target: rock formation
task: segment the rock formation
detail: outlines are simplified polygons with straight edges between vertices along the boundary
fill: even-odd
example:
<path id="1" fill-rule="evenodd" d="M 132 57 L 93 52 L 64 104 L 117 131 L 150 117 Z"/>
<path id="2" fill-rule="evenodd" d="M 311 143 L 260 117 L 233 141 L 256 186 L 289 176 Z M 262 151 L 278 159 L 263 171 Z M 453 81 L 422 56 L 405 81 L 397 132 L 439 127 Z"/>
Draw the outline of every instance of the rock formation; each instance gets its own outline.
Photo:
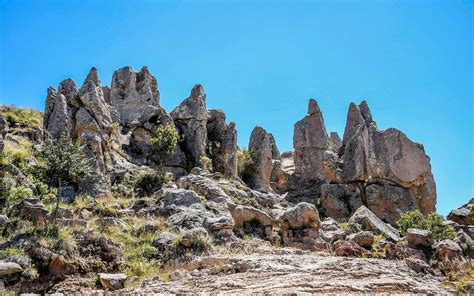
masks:
<path id="1" fill-rule="evenodd" d="M 256 127 L 251 134 L 249 149 L 254 158 L 253 166 L 248 168 L 244 180 L 251 188 L 264 192 L 288 193 L 287 201 L 296 203 L 304 201 L 317 204 L 322 215 L 347 219 L 360 205 L 364 205 L 385 221 L 393 224 L 403 212 L 419 209 L 424 215 L 435 210 L 436 190 L 428 158 L 425 153 L 422 145 L 411 141 L 401 132 L 392 128 L 382 131 L 378 130 L 367 103 L 363 101 L 360 105 L 350 103 L 343 140 L 334 131 L 328 136 L 321 111 L 315 99 L 309 99 L 308 114 L 294 125 L 293 152 L 280 154 L 273 136 L 260 127 Z M 204 167 L 205 158 L 211 159 L 213 169 L 230 178 L 237 178 L 237 133 L 234 122 L 227 124 L 225 113 L 221 110 L 206 110 L 206 94 L 200 83 L 194 86 L 189 96 L 169 114 L 159 105 L 160 96 L 156 80 L 144 66 L 138 73 L 128 66 L 114 72 L 110 88 L 101 85 L 96 68 L 92 69 L 79 90 L 71 79 L 65 79 L 57 89 L 49 88 L 46 102 L 44 126 L 50 135 L 56 138 L 63 134 L 69 135 L 84 145 L 96 171 L 107 177 L 95 187 L 104 187 L 110 177 L 114 178 L 137 165 L 155 166 L 160 165 L 178 177 L 185 175 L 194 167 Z M 173 124 L 183 139 L 170 155 L 157 155 L 150 140 L 160 125 Z"/>
<path id="2" fill-rule="evenodd" d="M 249 150 L 254 159 L 254 163 L 249 174 L 249 178 L 245 180 L 252 189 L 258 190 L 264 192 L 269 192 L 271 189 L 270 184 L 270 180 L 273 167 L 273 159 L 279 158 L 280 156 L 274 140 L 273 135 L 269 133 L 261 127 L 257 126 L 253 130 L 250 137 Z"/>

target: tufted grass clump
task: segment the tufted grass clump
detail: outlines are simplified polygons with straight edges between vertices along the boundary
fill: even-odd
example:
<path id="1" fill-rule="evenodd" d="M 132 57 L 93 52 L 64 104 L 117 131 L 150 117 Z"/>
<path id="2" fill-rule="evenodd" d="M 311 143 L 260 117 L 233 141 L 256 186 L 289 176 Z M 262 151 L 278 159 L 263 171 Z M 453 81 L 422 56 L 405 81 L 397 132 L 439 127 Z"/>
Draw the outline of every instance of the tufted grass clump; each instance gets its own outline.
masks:
<path id="1" fill-rule="evenodd" d="M 133 186 L 134 190 L 138 196 L 143 197 L 149 196 L 160 189 L 165 181 L 165 176 L 163 172 L 159 171 L 146 171 L 142 172 L 136 176 L 133 182 Z"/>

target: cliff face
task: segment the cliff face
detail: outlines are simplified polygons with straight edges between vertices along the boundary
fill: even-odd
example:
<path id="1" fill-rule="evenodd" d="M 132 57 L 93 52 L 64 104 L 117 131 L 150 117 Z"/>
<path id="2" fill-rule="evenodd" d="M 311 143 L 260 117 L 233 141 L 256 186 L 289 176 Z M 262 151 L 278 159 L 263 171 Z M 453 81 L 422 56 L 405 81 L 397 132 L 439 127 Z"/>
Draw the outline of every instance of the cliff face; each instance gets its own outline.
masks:
<path id="1" fill-rule="evenodd" d="M 403 212 L 418 209 L 425 214 L 435 211 L 436 189 L 431 170 L 429 157 L 425 153 L 422 145 L 411 141 L 401 131 L 391 128 L 384 131 L 379 131 L 365 100 L 359 105 L 350 103 L 345 130 L 342 142 L 337 133 L 328 134 L 321 111 L 316 100 L 310 99 L 308 109 L 308 114 L 294 125 L 294 151 L 280 155 L 273 136 L 260 127 L 255 127 L 248 146 L 256 161 L 247 181 L 251 188 L 265 192 L 288 193 L 286 198 L 291 202 L 309 201 L 317 204 L 323 215 L 339 218 L 347 218 L 361 205 L 365 205 L 387 222 L 394 223 Z M 212 158 L 214 170 L 230 178 L 237 178 L 237 131 L 233 122 L 226 124 L 226 114 L 221 110 L 206 110 L 206 93 L 201 85 L 194 86 L 189 96 L 169 114 L 160 105 L 160 97 L 156 78 L 144 67 L 138 73 L 128 66 L 114 72 L 111 87 L 101 86 L 97 71 L 93 67 L 79 91 L 71 79 L 62 81 L 57 90 L 49 88 L 45 106 L 44 127 L 51 137 L 58 137 L 65 133 L 86 146 L 88 155 L 92 157 L 94 168 L 103 178 L 82 184 L 82 190 L 97 193 L 106 189 L 111 178 L 115 178 L 118 171 L 132 170 L 142 165 L 154 167 L 158 164 L 150 140 L 160 125 L 173 124 L 184 139 L 173 153 L 158 162 L 178 177 L 188 174 L 193 167 L 203 167 L 202 158 L 207 157 Z"/>

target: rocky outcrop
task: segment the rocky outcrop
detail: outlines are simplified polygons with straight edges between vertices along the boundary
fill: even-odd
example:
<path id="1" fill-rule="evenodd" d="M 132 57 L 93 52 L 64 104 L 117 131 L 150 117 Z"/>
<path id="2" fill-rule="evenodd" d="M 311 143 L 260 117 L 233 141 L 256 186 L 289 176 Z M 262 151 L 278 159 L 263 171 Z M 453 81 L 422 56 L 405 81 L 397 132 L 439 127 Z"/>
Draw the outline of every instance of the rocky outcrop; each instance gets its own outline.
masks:
<path id="1" fill-rule="evenodd" d="M 429 157 L 425 153 L 422 145 L 411 141 L 401 132 L 392 128 L 382 131 L 378 130 L 377 125 L 373 120 L 367 102 L 363 101 L 359 106 L 351 103 L 349 111 L 341 149 L 343 166 L 343 178 L 345 182 L 358 182 L 367 183 L 364 187 L 367 206 L 381 218 L 393 224 L 403 212 L 419 209 L 423 214 L 427 214 L 435 210 L 436 195 L 434 179 L 432 175 Z"/>
<path id="2" fill-rule="evenodd" d="M 395 241 L 400 241 L 400 235 L 398 231 L 389 224 L 385 223 L 366 207 L 362 205 L 351 217 L 349 220 L 349 223 L 354 223 L 362 225 L 363 229 L 375 232 L 376 233 L 381 234 Z"/>
<path id="3" fill-rule="evenodd" d="M 450 220 L 462 225 L 473 225 L 474 223 L 474 198 L 471 198 L 471 200 L 460 208 L 452 210 L 448 215 L 447 218 Z"/>
<path id="4" fill-rule="evenodd" d="M 111 86 L 107 101 L 120 113 L 120 121 L 123 126 L 129 126 L 143 114 L 150 106 L 159 107 L 160 97 L 156 78 L 152 76 L 147 67 L 143 67 L 139 72 L 135 72 L 132 68 L 127 66 L 116 70 L 113 74 Z"/>
<path id="5" fill-rule="evenodd" d="M 328 137 L 322 114 L 316 100 L 310 98 L 308 109 L 308 114 L 294 125 L 294 134 L 293 138 L 294 156 L 295 170 L 293 177 L 298 180 L 297 183 L 304 188 L 318 188 L 313 185 L 325 181 L 325 175 L 323 169 L 324 150 L 328 149 Z M 309 190 L 313 192 L 314 190 Z"/>
<path id="6" fill-rule="evenodd" d="M 254 163 L 248 174 L 249 178 L 244 181 L 253 189 L 265 192 L 271 191 L 270 180 L 273 168 L 273 159 L 279 157 L 279 155 L 273 136 L 261 127 L 257 126 L 252 131 L 249 144 L 249 151 L 253 157 Z"/>
<path id="7" fill-rule="evenodd" d="M 237 151 L 237 131 L 235 127 L 235 122 L 226 123 L 226 114 L 221 110 L 208 110 L 207 133 L 208 137 L 207 152 L 213 162 L 213 166 L 214 170 L 223 173 L 225 177 L 234 178 L 237 176 L 237 159 L 236 155 Z"/>
<path id="8" fill-rule="evenodd" d="M 183 149 L 192 167 L 202 167 L 201 157 L 206 156 L 207 134 L 207 126 L 208 114 L 206 108 L 206 95 L 203 88 L 200 84 L 196 84 L 193 88 L 189 97 L 185 100 L 170 113 L 177 127 L 184 136 Z"/>
<path id="9" fill-rule="evenodd" d="M 53 87 L 48 88 L 48 92 L 45 105 L 44 120 L 44 130 L 48 132 L 50 136 L 54 138 L 58 138 L 62 136 L 69 136 L 69 132 L 65 125 L 68 121 L 68 115 L 67 108 L 66 97 L 60 93 L 57 92 Z"/>

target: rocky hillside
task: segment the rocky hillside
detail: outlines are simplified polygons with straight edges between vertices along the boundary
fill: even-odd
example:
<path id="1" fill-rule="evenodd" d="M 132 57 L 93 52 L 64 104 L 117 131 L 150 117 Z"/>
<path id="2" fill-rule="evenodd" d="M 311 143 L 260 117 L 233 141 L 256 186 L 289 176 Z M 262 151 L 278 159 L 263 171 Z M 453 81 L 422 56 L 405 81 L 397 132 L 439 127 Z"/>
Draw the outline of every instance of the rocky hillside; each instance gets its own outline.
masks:
<path id="1" fill-rule="evenodd" d="M 326 130 L 322 113 L 316 100 L 309 99 L 307 115 L 294 124 L 293 151 L 280 153 L 273 135 L 260 126 L 253 129 L 247 149 L 238 148 L 236 122 L 227 123 L 224 111 L 206 109 L 206 93 L 201 85 L 195 85 L 186 99 L 169 114 L 161 106 L 157 81 L 145 66 L 138 73 L 128 66 L 114 72 L 111 86 L 102 86 L 96 69 L 92 68 L 80 88 L 70 79 L 63 80 L 56 89 L 48 88 L 43 119 L 36 112 L 1 106 L 1 138 L 2 215 L 0 219 L 3 241 L 0 245 L 0 274 L 5 290 L 22 292 L 101 293 L 107 289 L 139 294 L 202 292 L 206 293 L 373 292 L 426 293 L 439 294 L 470 291 L 473 272 L 471 258 L 474 253 L 473 200 L 450 214 L 447 220 L 436 214 L 436 188 L 429 159 L 421 144 L 413 142 L 397 129 L 378 130 L 366 101 L 350 104 L 343 137 Z"/>

